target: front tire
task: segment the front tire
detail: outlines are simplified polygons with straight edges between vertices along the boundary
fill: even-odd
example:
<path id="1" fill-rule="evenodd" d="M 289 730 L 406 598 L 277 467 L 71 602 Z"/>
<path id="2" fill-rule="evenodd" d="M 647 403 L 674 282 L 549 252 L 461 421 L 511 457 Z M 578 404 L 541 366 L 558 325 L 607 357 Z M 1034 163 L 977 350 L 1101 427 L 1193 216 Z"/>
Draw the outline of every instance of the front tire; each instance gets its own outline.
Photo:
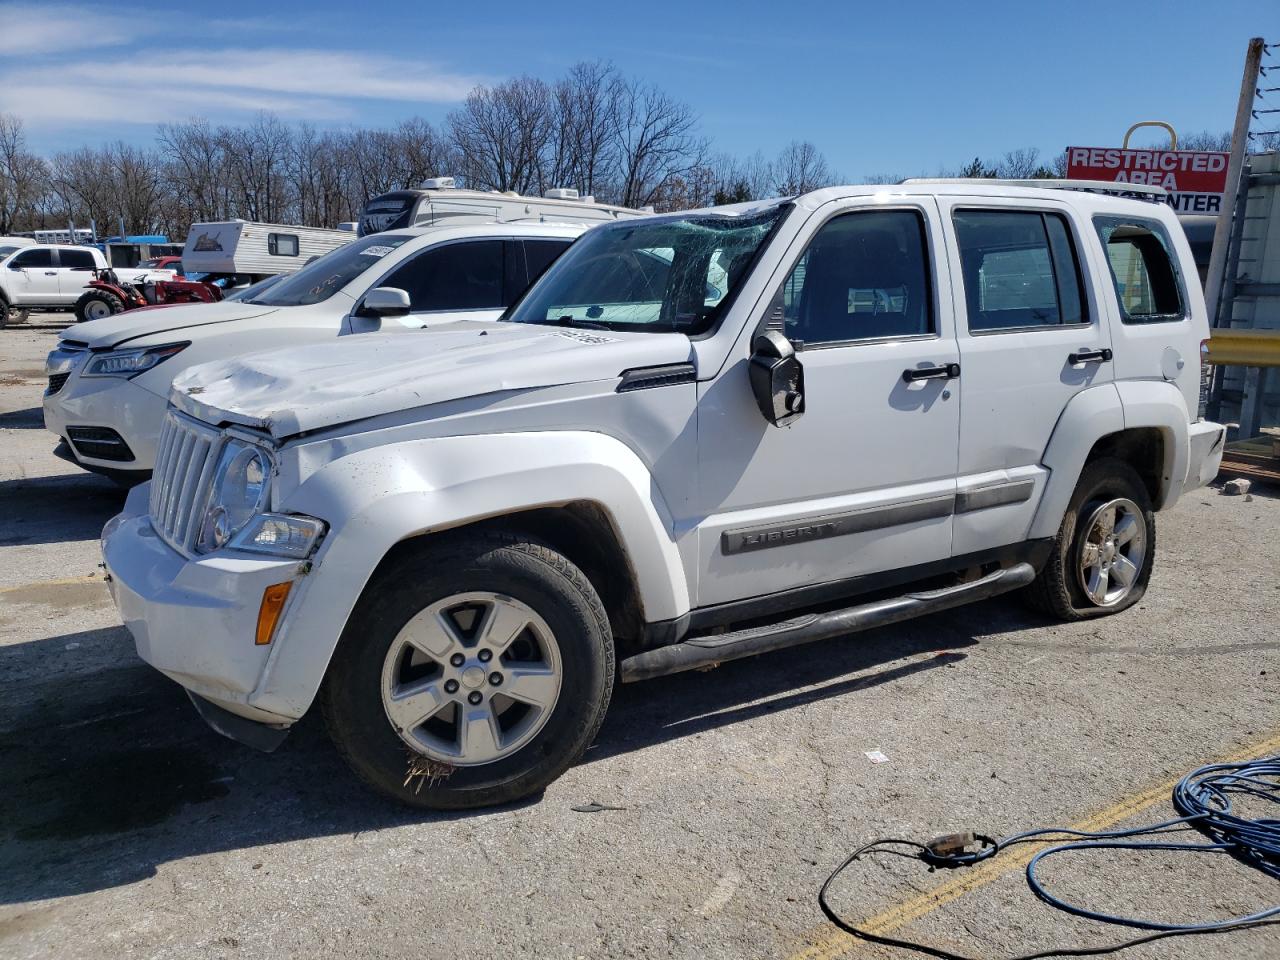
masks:
<path id="1" fill-rule="evenodd" d="M 90 320 L 99 319 L 123 312 L 125 308 L 123 302 L 115 294 L 100 290 L 90 290 L 80 296 L 73 307 L 77 322 L 85 322 Z"/>
<path id="2" fill-rule="evenodd" d="M 472 534 L 430 542 L 400 558 L 367 587 L 344 630 L 321 692 L 321 705 L 332 740 L 357 775 L 377 791 L 411 806 L 438 809 L 464 809 L 511 802 L 541 791 L 579 758 L 595 737 L 609 705 L 614 673 L 614 648 L 603 604 L 585 575 L 564 557 L 543 544 L 521 537 L 497 534 Z"/>
<path id="3" fill-rule="evenodd" d="M 1147 485 L 1129 463 L 1115 458 L 1102 458 L 1085 465 L 1053 543 L 1050 558 L 1034 582 L 1024 592 L 1029 605 L 1046 614 L 1070 621 L 1117 613 L 1138 603 L 1143 598 L 1152 572 L 1156 542 L 1155 518 Z"/>
<path id="4" fill-rule="evenodd" d="M 30 309 L 15 307 L 2 297 L 0 297 L 0 328 L 24 323 L 29 319 Z"/>

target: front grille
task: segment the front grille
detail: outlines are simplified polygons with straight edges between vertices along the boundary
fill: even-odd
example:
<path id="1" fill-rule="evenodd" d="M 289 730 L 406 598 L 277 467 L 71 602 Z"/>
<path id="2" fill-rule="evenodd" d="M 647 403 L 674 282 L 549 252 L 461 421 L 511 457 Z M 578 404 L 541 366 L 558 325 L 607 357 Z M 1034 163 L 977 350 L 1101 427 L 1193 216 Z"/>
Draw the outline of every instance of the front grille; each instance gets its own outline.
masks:
<path id="1" fill-rule="evenodd" d="M 187 552 L 195 535 L 199 519 L 196 515 L 205 499 L 216 457 L 219 433 L 216 429 L 172 411 L 167 413 L 159 439 L 152 480 L 150 512 L 153 527 L 165 541 L 180 551 Z"/>
<path id="2" fill-rule="evenodd" d="M 52 395 L 58 393 L 66 383 L 71 373 L 67 372 L 50 375 L 48 378 L 47 394 Z"/>
<path id="3" fill-rule="evenodd" d="M 77 454 L 83 457 L 119 462 L 130 462 L 135 459 L 134 454 L 120 435 L 113 429 L 102 427 L 83 427 L 73 426 L 67 428 L 68 437 Z"/>

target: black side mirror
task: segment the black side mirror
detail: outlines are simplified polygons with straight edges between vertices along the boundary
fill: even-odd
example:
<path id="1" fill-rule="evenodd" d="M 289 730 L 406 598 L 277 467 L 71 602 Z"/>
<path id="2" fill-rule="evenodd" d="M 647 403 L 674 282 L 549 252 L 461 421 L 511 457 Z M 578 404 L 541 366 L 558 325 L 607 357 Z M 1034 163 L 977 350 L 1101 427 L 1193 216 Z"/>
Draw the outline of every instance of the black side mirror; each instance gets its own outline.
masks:
<path id="1" fill-rule="evenodd" d="M 803 376 L 803 367 L 792 344 L 781 331 L 768 330 L 756 338 L 749 364 L 749 374 L 752 390 L 760 410 L 767 420 L 775 426 L 786 426 L 798 419 L 805 411 Z"/>

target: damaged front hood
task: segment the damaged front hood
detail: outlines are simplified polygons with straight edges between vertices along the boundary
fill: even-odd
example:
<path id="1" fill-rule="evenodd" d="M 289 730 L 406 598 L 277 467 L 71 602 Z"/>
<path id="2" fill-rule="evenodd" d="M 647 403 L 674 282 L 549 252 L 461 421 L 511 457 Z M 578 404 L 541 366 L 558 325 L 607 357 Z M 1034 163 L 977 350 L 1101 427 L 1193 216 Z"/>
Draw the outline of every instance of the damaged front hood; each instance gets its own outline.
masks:
<path id="1" fill-rule="evenodd" d="M 130 310 L 111 316 L 76 324 L 66 330 L 61 338 L 84 344 L 93 349 L 117 347 L 142 337 L 175 332 L 180 335 L 183 330 L 214 324 L 246 320 L 277 312 L 279 308 L 234 301 L 166 306 L 158 309 Z"/>
<path id="2" fill-rule="evenodd" d="M 469 396 L 615 378 L 628 369 L 692 361 L 691 344 L 685 335 L 670 333 L 629 333 L 561 328 L 529 324 L 466 322 L 410 334 L 364 334 L 298 348 L 286 348 L 192 367 L 174 379 L 171 402 L 207 423 L 231 422 L 264 429 L 277 439 L 366 418 Z"/>

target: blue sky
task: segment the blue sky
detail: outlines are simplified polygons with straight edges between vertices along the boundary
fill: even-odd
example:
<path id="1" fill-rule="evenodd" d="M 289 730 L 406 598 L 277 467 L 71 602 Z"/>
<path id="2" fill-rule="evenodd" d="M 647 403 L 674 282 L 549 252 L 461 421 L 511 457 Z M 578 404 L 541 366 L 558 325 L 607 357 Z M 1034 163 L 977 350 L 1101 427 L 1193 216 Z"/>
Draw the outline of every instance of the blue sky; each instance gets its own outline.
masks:
<path id="1" fill-rule="evenodd" d="M 299 0 L 135 5 L 129 2 L 67 4 L 0 1 L 0 110 L 23 117 L 31 145 L 41 153 L 118 139 L 149 143 L 156 123 L 202 115 L 215 122 L 241 122 L 262 109 L 324 127 L 388 124 L 415 114 L 440 123 L 474 84 L 526 72 L 552 80 L 576 60 L 605 58 L 692 104 L 716 150 L 773 155 L 791 139 L 812 140 L 848 181 L 875 174 L 926 175 L 1013 148 L 1037 147 L 1048 157 L 1068 145 L 1117 145 L 1130 122 L 1165 118 L 1182 132 L 1230 128 L 1247 38 L 1258 34 L 1280 43 L 1280 11 L 1263 2 L 1088 3 L 857 2 L 853 0 L 574 2 L 395 3 L 382 0 Z M 1134 143 L 1156 143 L 1154 132 Z"/>

